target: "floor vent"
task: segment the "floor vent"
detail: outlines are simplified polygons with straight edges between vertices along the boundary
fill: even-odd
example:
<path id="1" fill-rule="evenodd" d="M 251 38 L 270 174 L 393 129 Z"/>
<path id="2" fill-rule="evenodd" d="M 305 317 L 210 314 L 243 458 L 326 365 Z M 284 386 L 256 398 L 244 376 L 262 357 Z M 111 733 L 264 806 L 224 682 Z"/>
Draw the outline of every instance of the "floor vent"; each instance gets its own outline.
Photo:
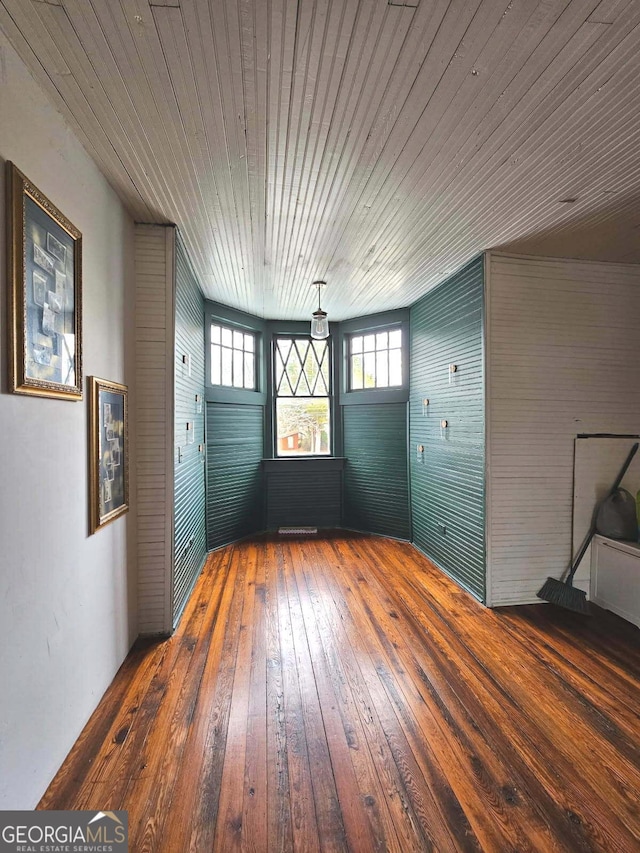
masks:
<path id="1" fill-rule="evenodd" d="M 305 526 L 298 527 L 278 527 L 278 534 L 283 535 L 312 535 L 317 534 L 317 527 Z"/>

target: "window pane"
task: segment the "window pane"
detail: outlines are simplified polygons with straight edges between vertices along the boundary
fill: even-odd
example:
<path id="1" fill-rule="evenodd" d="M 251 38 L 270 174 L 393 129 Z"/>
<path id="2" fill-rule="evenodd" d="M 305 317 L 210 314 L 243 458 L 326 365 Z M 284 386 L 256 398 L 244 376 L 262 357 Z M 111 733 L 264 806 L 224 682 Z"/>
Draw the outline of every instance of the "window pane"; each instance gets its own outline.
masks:
<path id="1" fill-rule="evenodd" d="M 244 386 L 243 370 L 244 366 L 244 360 L 242 351 L 234 349 L 233 352 L 233 386 L 241 388 Z"/>
<path id="2" fill-rule="evenodd" d="M 223 347 L 221 350 L 222 371 L 221 385 L 231 386 L 233 385 L 232 378 L 232 350 Z"/>
<path id="3" fill-rule="evenodd" d="M 389 347 L 392 348 L 401 347 L 402 339 L 402 334 L 401 329 L 397 329 L 389 332 Z"/>
<path id="4" fill-rule="evenodd" d="M 351 360 L 351 368 L 350 387 L 354 390 L 362 389 L 364 380 L 363 367 L 363 355 L 354 355 Z"/>
<path id="5" fill-rule="evenodd" d="M 244 387 L 247 389 L 255 389 L 255 370 L 254 353 L 244 353 Z"/>
<path id="6" fill-rule="evenodd" d="M 402 385 L 402 351 L 399 349 L 389 350 L 389 386 L 397 386 Z"/>
<path id="7" fill-rule="evenodd" d="M 276 393 L 280 396 L 328 396 L 330 386 L 329 349 L 327 341 L 310 341 L 306 339 L 291 339 L 277 338 L 276 343 L 276 356 L 275 375 Z"/>
<path id="8" fill-rule="evenodd" d="M 308 395 L 310 396 L 315 395 L 317 382 L 319 375 L 319 367 L 318 360 L 316 356 L 315 347 L 307 347 L 303 365 L 301 381 L 298 393 L 304 396 Z"/>
<path id="9" fill-rule="evenodd" d="M 327 455 L 330 451 L 330 415 L 329 400 L 325 398 L 305 398 L 289 399 L 277 398 L 276 403 L 277 441 L 277 452 L 278 456 L 289 455 Z"/>
<path id="10" fill-rule="evenodd" d="M 376 353 L 376 387 L 388 387 L 389 383 L 388 366 L 388 357 L 389 353 L 386 349 Z"/>
<path id="11" fill-rule="evenodd" d="M 293 347 L 286 365 L 286 380 L 288 383 L 290 391 L 285 392 L 295 396 L 295 394 L 299 384 L 301 369 L 301 364 L 298 352 Z M 285 383 L 283 383 L 284 388 Z"/>
<path id="12" fill-rule="evenodd" d="M 284 339 L 280 338 L 276 340 L 275 349 L 275 385 L 277 394 L 288 395 L 293 395 L 292 377 L 287 369 L 287 362 L 292 349 L 292 343 L 291 339 Z"/>
<path id="13" fill-rule="evenodd" d="M 365 352 L 364 359 L 364 388 L 370 388 L 375 387 L 375 380 L 376 354 L 373 352 Z"/>
<path id="14" fill-rule="evenodd" d="M 314 394 L 321 395 L 328 395 L 330 386 L 329 373 L 329 348 L 326 340 L 314 340 L 313 345 L 315 357 L 318 366 L 315 371 L 316 379 L 316 385 Z"/>
<path id="15" fill-rule="evenodd" d="M 279 352 L 283 362 L 286 362 L 288 356 L 290 351 L 293 344 L 292 340 L 288 338 L 278 338 L 276 342 L 276 346 Z"/>
<path id="16" fill-rule="evenodd" d="M 321 366 L 321 378 L 319 381 L 319 387 L 322 386 L 322 393 L 329 395 L 330 384 L 329 371 L 329 366 L 328 349 Z"/>
<path id="17" fill-rule="evenodd" d="M 221 347 L 214 343 L 211 348 L 211 383 L 217 385 L 221 384 Z"/>
<path id="18" fill-rule="evenodd" d="M 402 386 L 402 327 L 392 328 L 351 337 L 349 355 L 349 390 L 359 390 L 373 388 L 384 388 L 392 386 Z"/>
<path id="19" fill-rule="evenodd" d="M 255 335 L 213 323 L 211 327 L 212 351 L 211 384 L 230 387 L 255 389 L 256 385 L 255 376 Z M 244 355 L 245 351 L 251 354 L 251 362 L 253 366 L 245 377 L 245 362 Z"/>

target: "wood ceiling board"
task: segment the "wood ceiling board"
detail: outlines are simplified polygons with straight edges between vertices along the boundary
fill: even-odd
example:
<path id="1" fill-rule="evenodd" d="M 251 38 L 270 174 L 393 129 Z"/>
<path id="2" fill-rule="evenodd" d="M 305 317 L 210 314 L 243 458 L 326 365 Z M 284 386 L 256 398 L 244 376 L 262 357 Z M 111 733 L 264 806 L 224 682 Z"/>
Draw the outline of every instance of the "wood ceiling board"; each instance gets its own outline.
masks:
<path id="1" fill-rule="evenodd" d="M 307 228 L 314 207 L 326 221 L 331 221 L 334 214 L 329 202 L 330 196 L 336 197 L 348 182 L 357 161 L 357 157 L 367 137 L 368 125 L 365 117 L 374 113 L 373 99 L 376 89 L 384 91 L 384 86 L 393 69 L 394 59 L 403 42 L 411 15 L 405 17 L 405 25 L 399 28 L 400 16 L 384 15 L 369 19 L 368 29 L 355 24 L 358 31 L 363 30 L 363 43 L 355 56 L 356 68 L 345 67 L 343 78 L 352 82 L 342 87 L 344 94 L 344 108 L 336 133 L 336 139 L 342 139 L 343 145 L 340 155 L 324 173 L 324 188 L 328 189 L 321 206 L 314 199 L 310 205 L 303 205 L 303 210 L 306 214 L 303 239 L 307 238 L 298 251 L 309 265 L 307 258 L 313 247 L 308 241 L 309 237 L 313 239 L 318 252 L 322 252 L 322 257 L 304 276 L 304 265 L 301 270 L 298 264 L 291 264 L 291 273 L 286 264 L 283 271 L 285 288 L 289 287 L 295 297 L 294 287 L 296 276 L 299 282 L 298 290 L 304 298 L 312 278 L 325 278 L 327 249 L 321 233 Z M 364 83 L 367 78 L 375 81 L 377 86 L 372 85 L 365 88 Z M 336 123 L 336 115 L 328 129 L 329 134 Z M 295 243 L 300 239 L 301 223 Z M 371 50 L 364 50 L 366 44 L 371 45 Z M 391 43 L 395 38 L 396 44 L 391 48 Z M 334 150 L 330 142 L 327 149 Z"/>
<path id="2" fill-rule="evenodd" d="M 419 192 L 421 193 L 423 192 L 423 188 L 421 187 L 419 187 Z M 435 188 L 439 191 L 443 191 L 441 187 L 437 187 Z M 445 161 L 445 165 L 451 165 L 447 163 L 446 159 Z M 472 163 L 471 166 L 474 166 L 475 164 L 476 163 Z M 463 185 L 464 186 L 465 186 L 464 182 Z M 459 180 L 458 183 L 460 183 Z M 509 142 L 509 137 L 508 140 Z"/>
<path id="3" fill-rule="evenodd" d="M 436 130 L 428 141 L 431 146 L 438 137 L 438 135 L 442 136 L 441 128 L 445 122 L 439 121 L 433 123 Z M 460 114 L 466 115 L 474 100 L 474 96 L 471 94 L 467 96 L 467 100 L 460 109 Z M 482 82 L 476 82 L 473 77 L 467 74 L 465 78 L 475 84 L 470 88 L 476 90 L 482 87 Z M 408 230 L 408 226 L 404 222 L 399 215 L 398 220 L 397 229 L 399 232 Z M 385 267 L 388 262 L 383 258 L 373 262 L 381 265 L 387 275 Z M 485 61 L 480 64 L 476 58 L 472 63 L 472 68 L 476 66 L 488 64 L 488 57 L 485 57 Z M 505 19 L 503 16 L 503 21 L 507 20 L 511 23 L 518 20 L 516 15 L 511 15 L 511 17 Z M 406 258 L 406 248 L 403 246 L 396 254 L 403 254 Z M 410 240 L 410 245 L 415 245 L 414 241 Z M 458 88 L 458 96 L 462 89 Z M 453 115 L 453 111 L 449 110 L 449 114 Z M 364 251 L 365 247 L 361 246 L 361 251 Z M 406 218 L 410 221 L 410 215 Z M 448 99 L 451 93 L 448 93 Z M 391 263 L 394 263 L 392 258 Z"/>
<path id="4" fill-rule="evenodd" d="M 260 305 L 264 314 L 264 295 L 266 287 L 265 262 L 266 190 L 267 177 L 266 173 L 268 85 L 269 52 L 267 39 L 259 39 L 256 34 L 268 32 L 268 4 L 258 3 L 243 12 L 248 21 L 243 27 L 244 34 L 250 26 L 251 39 L 244 38 L 244 54 L 252 59 L 245 75 L 245 110 L 247 126 L 247 165 L 249 180 L 251 228 L 251 237 L 255 261 L 252 285 L 254 293 L 252 303 Z"/>
<path id="5" fill-rule="evenodd" d="M 195 231 L 205 233 L 209 225 L 194 171 L 187 140 L 151 10 L 142 3 L 124 1 L 124 15 L 109 4 L 93 3 L 125 77 L 130 83 L 132 100 L 139 121 L 145 126 L 154 145 L 154 154 L 158 156 L 163 167 L 164 183 L 171 194 L 170 219 L 177 222 L 191 222 Z M 186 243 L 192 239 L 187 228 Z M 136 15 L 143 19 L 137 22 Z"/>
<path id="6" fill-rule="evenodd" d="M 398 152 L 403 150 L 406 141 L 399 136 L 399 128 L 408 134 L 416 122 L 412 114 L 417 97 L 420 110 L 429 99 L 433 88 L 429 82 L 434 76 L 434 67 L 428 62 L 433 42 L 429 46 L 429 53 L 409 91 L 407 99 L 392 126 L 384 128 L 385 134 L 382 139 L 372 141 L 377 149 L 375 167 L 369 171 L 365 188 L 369 195 L 360 197 L 355 189 L 351 197 L 351 184 L 343 183 L 343 193 L 335 197 L 332 207 L 324 218 L 326 229 L 331 224 L 331 241 L 335 247 L 332 251 L 332 267 L 329 272 L 343 274 L 342 270 L 356 270 L 358 264 L 348 247 L 357 244 L 359 234 L 364 232 L 367 237 L 379 202 L 378 187 L 397 166 Z M 436 38 L 449 38 L 452 51 L 459 42 L 465 32 L 465 21 L 460 22 L 456 15 L 457 31 L 452 23 L 449 31 L 443 23 L 438 29 Z M 344 246 L 339 246 L 340 235 L 345 233 L 347 223 L 358 202 L 361 202 L 361 220 L 343 240 Z M 369 246 L 361 246 L 360 256 L 366 255 L 375 240 L 369 240 Z M 448 11 L 450 22 L 452 13 L 450 6 Z M 375 178 L 382 173 L 377 185 Z M 341 263 L 336 270 L 336 260 Z M 374 78 L 370 85 L 377 85 Z"/>
<path id="7" fill-rule="evenodd" d="M 597 23 L 614 23 L 621 12 L 625 10 L 634 0 L 602 0 L 590 16 L 589 21 Z"/>
<path id="8" fill-rule="evenodd" d="M 90 155 L 98 165 L 130 211 L 135 216 L 150 216 L 150 212 L 139 195 L 121 159 L 113 146 L 101 133 L 86 134 L 85 130 L 95 123 L 95 117 L 89 104 L 68 71 L 60 74 L 60 68 L 68 68 L 62 59 L 58 50 L 51 45 L 48 35 L 33 7 L 14 1 L 9 9 L 8 5 L 0 5 L 0 24 L 12 43 L 18 54 L 27 65 L 39 83 L 76 134 Z M 23 35 L 24 30 L 30 33 L 30 41 L 26 40 Z M 51 51 L 57 52 L 57 58 L 53 59 Z"/>
<path id="9" fill-rule="evenodd" d="M 209 264 L 201 258 L 202 249 L 198 253 L 199 266 L 208 272 L 215 271 L 222 280 L 235 280 L 235 254 L 229 251 L 234 245 L 229 239 L 229 233 L 224 225 L 226 221 L 217 186 L 216 172 L 207 143 L 207 134 L 200 104 L 200 98 L 180 9 L 163 7 L 159 15 L 154 15 L 160 43 L 170 76 L 175 101 L 179 106 L 182 131 L 187 144 L 190 161 L 187 167 L 192 169 L 198 185 L 199 196 L 197 201 L 203 215 L 203 234 L 222 232 L 223 239 L 210 243 Z"/>
<path id="10" fill-rule="evenodd" d="M 279 144 L 282 155 L 282 169 L 277 171 L 270 183 L 274 196 L 273 205 L 268 205 L 272 211 L 274 228 L 270 263 L 273 288 L 279 289 L 279 271 L 282 265 L 285 247 L 292 240 L 291 219 L 295 214 L 302 175 L 301 159 L 304 153 L 304 141 L 301 137 L 307 138 L 307 129 L 311 122 L 311 112 L 315 103 L 314 88 L 321 54 L 317 40 L 322 37 L 322 20 L 327 14 L 327 5 L 324 1 L 318 4 L 319 20 L 316 27 L 316 6 L 312 0 L 307 0 L 298 5 L 299 12 L 296 27 L 291 70 L 283 66 L 281 70 L 284 87 L 289 93 L 287 108 L 287 119 Z M 286 303 L 286 293 L 283 299 L 283 308 Z M 293 203 L 294 212 L 290 211 Z"/>
<path id="11" fill-rule="evenodd" d="M 65 0 L 65 7 L 0 0 L 0 10 L 10 8 L 18 23 L 4 23 L 14 42 L 20 29 L 36 47 L 21 53 L 47 89 L 136 217 L 177 222 L 207 296 L 264 316 L 307 318 L 315 300 L 309 283 L 320 276 L 330 281 L 322 303 L 335 319 L 407 305 L 485 247 L 518 240 L 529 248 L 562 245 L 566 252 L 635 258 L 637 236 L 624 218 L 638 218 L 637 136 L 632 116 L 637 113 L 639 3 L 532 0 L 435 0 L 412 9 L 391 6 L 379 0 L 300 0 L 193 0 L 176 2 Z M 578 195 L 576 205 L 558 206 L 556 193 Z"/>
<path id="12" fill-rule="evenodd" d="M 73 80 L 77 80 L 80 93 L 92 92 L 92 102 L 89 107 L 94 117 L 93 125 L 98 126 L 103 138 L 115 140 L 123 160 L 132 166 L 126 171 L 132 177 L 132 181 L 139 189 L 140 197 L 149 199 L 150 207 L 161 210 L 162 200 L 157 197 L 155 189 L 159 175 L 153 175 L 153 159 L 146 156 L 147 147 L 144 140 L 137 137 L 138 124 L 129 122 L 123 127 L 128 112 L 120 107 L 117 112 L 113 105 L 126 103 L 128 99 L 127 91 L 122 82 L 117 68 L 113 62 L 94 66 L 94 61 L 98 56 L 92 57 L 82 39 L 82 34 L 100 33 L 90 7 L 75 0 L 66 0 L 66 11 L 56 12 L 52 10 L 40 12 L 46 32 L 51 33 L 56 43 L 61 46 Z M 89 16 L 89 24 L 83 19 L 85 10 Z M 109 52 L 106 44 L 102 38 L 103 51 Z M 161 215 L 156 221 L 167 221 Z M 154 219 L 149 210 L 149 221 Z"/>
<path id="13" fill-rule="evenodd" d="M 361 209 L 379 209 L 395 194 L 405 162 L 412 162 L 424 148 L 424 135 L 417 129 L 420 121 L 424 119 L 425 127 L 429 126 L 428 108 L 443 78 L 451 66 L 451 59 L 466 33 L 478 4 L 463 4 L 459 10 L 455 5 L 450 6 L 417 76 L 411 91 L 389 133 L 381 143 L 375 167 L 360 198 Z M 358 202 L 351 201 L 343 217 L 347 222 Z M 356 233 L 361 233 L 360 222 L 354 222 L 350 229 Z M 396 210 L 402 202 L 398 199 Z M 386 185 L 387 195 L 382 194 Z"/>
<path id="14" fill-rule="evenodd" d="M 239 217 L 233 173 L 229 151 L 229 143 L 224 114 L 220 66 L 221 62 L 228 63 L 227 51 L 223 47 L 223 55 L 211 47 L 214 43 L 213 24 L 210 7 L 205 1 L 186 5 L 183 15 L 207 147 L 209 151 L 210 167 L 217 190 L 217 204 L 214 215 L 215 223 L 211 231 L 202 237 L 199 245 L 189 247 L 193 262 L 200 275 L 203 286 L 212 283 L 211 293 L 215 293 L 215 285 L 220 283 L 220 278 L 211 274 L 212 267 L 208 259 L 209 255 L 222 251 L 231 256 L 227 264 L 235 264 L 234 259 L 241 255 L 241 235 L 238 225 Z M 232 282 L 236 280 L 234 275 L 229 275 L 226 280 Z"/>
<path id="15" fill-rule="evenodd" d="M 424 198 L 437 197 L 441 200 L 438 207 L 429 209 L 427 217 L 446 217 L 452 201 L 447 185 L 454 181 L 461 194 L 468 196 L 485 177 L 477 166 L 478 157 L 487 156 L 487 143 L 483 145 L 464 165 L 460 165 L 462 159 L 458 153 L 451 156 L 449 147 L 443 147 L 432 157 L 416 156 L 415 142 L 407 145 L 398 162 L 398 168 L 404 169 L 403 179 L 388 180 L 386 194 L 379 198 L 376 208 L 379 212 L 377 217 L 379 222 L 378 231 L 372 231 L 376 226 L 373 221 L 369 226 L 369 233 L 373 232 L 374 238 L 386 232 L 390 245 L 394 245 L 395 232 L 388 233 L 390 222 L 396 221 L 395 231 L 404 231 L 403 212 L 411 213 L 415 230 L 421 230 L 424 223 L 417 219 Z M 512 127 L 508 127 L 504 138 L 497 137 L 503 144 L 512 145 Z M 510 113 L 511 125 L 517 124 L 521 126 L 525 119 L 524 115 L 514 116 Z M 469 139 L 468 128 L 455 138 Z M 360 229 L 357 222 L 351 228 L 357 233 Z M 407 168 L 406 163 L 410 158 L 412 164 Z M 399 248 L 395 254 L 400 254 L 404 248 Z M 493 93 L 489 92 L 486 97 L 491 98 Z M 434 172 L 437 177 L 433 180 Z"/>
<path id="16" fill-rule="evenodd" d="M 272 267 L 274 262 L 273 249 L 277 231 L 277 191 L 282 188 L 283 179 L 280 178 L 280 171 L 284 168 L 286 151 L 286 134 L 291 95 L 296 31 L 296 21 L 295 10 L 284 0 L 274 0 L 272 7 L 272 15 L 268 31 L 270 39 L 270 46 L 267 86 L 268 112 L 269 120 L 267 132 L 265 202 L 265 251 L 264 262 L 268 272 L 267 285 L 268 290 L 273 290 Z"/>
<path id="17" fill-rule="evenodd" d="M 242 49 L 242 37 L 240 25 L 239 12 L 231 2 L 220 2 L 212 16 L 212 34 L 217 76 L 219 80 L 223 119 L 225 123 L 226 152 L 233 190 L 234 208 L 226 213 L 231 216 L 238 250 L 234 262 L 233 277 L 225 282 L 232 291 L 249 291 L 253 270 L 251 235 L 249 179 L 247 167 L 246 116 L 244 104 Z M 232 305 L 246 309 L 247 302 L 238 305 L 237 298 Z"/>
<path id="18" fill-rule="evenodd" d="M 581 160 L 578 166 L 570 172 L 561 187 L 565 187 L 570 180 L 572 186 L 581 187 L 579 195 L 585 195 L 589 202 L 563 206 L 556 203 L 562 194 L 558 190 L 559 176 L 555 173 L 550 173 L 546 180 L 540 179 L 535 195 L 529 194 L 527 218 L 513 224 L 519 234 L 527 233 L 533 236 L 541 231 L 551 235 L 555 231 L 559 237 L 568 229 L 583 230 L 604 219 L 623 216 L 626 209 L 638 211 L 640 196 L 640 177 L 637 167 L 632 168 L 633 152 L 640 141 L 636 132 L 633 146 L 627 145 L 624 152 L 614 144 L 606 145 L 610 137 L 615 134 L 616 123 L 628 125 L 640 107 L 637 95 L 625 108 L 619 109 L 620 102 L 610 110 L 610 115 L 602 118 L 601 123 L 608 126 L 603 128 L 601 144 L 592 150 L 588 159 Z M 612 204 L 611 196 L 601 192 L 611 183 L 612 173 L 615 181 L 616 162 L 622 162 L 623 157 L 629 165 L 625 179 L 627 188 L 632 193 L 627 199 L 617 203 L 617 209 L 607 210 Z M 597 252 L 592 244 L 587 251 L 586 247 L 577 255 L 594 259 L 616 259 L 605 253 Z M 565 244 L 562 254 L 571 257 L 577 246 L 572 240 Z M 518 197 L 518 186 L 514 181 L 512 191 L 514 210 Z M 602 159 L 611 164 L 607 171 L 602 172 Z M 594 132 L 594 139 L 598 139 Z"/>
<path id="19" fill-rule="evenodd" d="M 128 18 L 136 29 L 135 38 L 123 14 L 110 3 L 92 2 L 92 10 L 96 23 L 107 42 L 109 51 L 127 88 L 128 97 L 120 103 L 119 108 L 127 117 L 127 125 L 137 128 L 141 147 L 149 146 L 149 155 L 157 162 L 153 172 L 160 177 L 154 182 L 158 200 L 165 213 L 165 221 L 176 221 L 192 212 L 188 204 L 189 195 L 185 190 L 171 145 L 172 129 L 167 121 L 161 121 L 156 106 L 158 97 L 140 65 L 138 54 L 138 45 L 143 44 L 146 37 L 144 33 L 155 29 L 148 5 L 144 10 L 146 16 L 139 22 L 134 21 L 138 10 L 130 11 Z M 91 50 L 100 50 L 99 45 L 94 44 Z M 142 179 L 142 175 L 138 169 L 137 176 Z"/>
<path id="20" fill-rule="evenodd" d="M 308 119 L 303 116 L 303 122 L 308 122 L 309 134 L 304 134 L 304 123 L 301 131 L 305 137 L 303 157 L 298 168 L 297 183 L 289 196 L 287 225 L 290 235 L 289 245 L 284 244 L 279 247 L 279 255 L 274 273 L 278 287 L 289 292 L 289 305 L 295 299 L 297 292 L 309 304 L 313 304 L 314 296 L 309 286 L 311 280 L 324 278 L 326 271 L 323 257 L 309 269 L 306 258 L 307 274 L 295 277 L 291 282 L 290 270 L 295 270 L 305 249 L 300 243 L 300 237 L 307 229 L 309 217 L 313 210 L 323 211 L 323 204 L 313 199 L 320 179 L 326 180 L 336 160 L 332 134 L 335 129 L 340 108 L 340 100 L 344 91 L 349 98 L 355 86 L 353 79 L 350 86 L 342 86 L 342 81 L 349 78 L 347 58 L 360 52 L 362 43 L 352 43 L 351 48 L 339 50 L 341 62 L 329 61 L 335 54 L 340 39 L 344 31 L 360 33 L 364 39 L 365 21 L 355 19 L 346 22 L 341 14 L 327 16 L 322 47 L 312 67 L 317 72 L 312 75 L 313 90 L 309 98 L 311 110 Z M 318 160 L 318 152 L 331 152 L 327 169 L 322 160 Z M 292 200 L 294 205 L 293 215 L 291 209 Z"/>
<path id="21" fill-rule="evenodd" d="M 461 169 L 456 181 L 456 185 L 459 189 L 459 192 L 467 195 L 471 195 L 475 192 L 481 192 L 479 187 L 477 191 L 473 183 L 480 175 L 487 186 L 492 186 L 488 181 L 489 175 L 473 174 L 472 167 L 475 164 L 471 163 Z M 491 208 L 498 202 L 503 203 L 503 188 L 498 186 L 494 195 L 498 197 L 492 197 L 487 194 L 487 201 L 483 206 L 489 210 L 482 209 L 478 210 L 478 219 L 484 219 L 489 213 L 489 222 L 490 220 Z M 547 132 L 545 128 L 538 129 L 538 139 L 524 124 L 524 128 L 519 133 L 523 136 L 529 131 L 529 138 L 524 140 L 534 151 L 536 145 L 544 144 L 546 139 Z M 451 206 L 453 199 L 449 196 L 443 195 L 441 204 L 435 212 L 442 216 L 446 216 L 446 208 Z M 419 197 L 429 191 L 419 185 L 415 195 L 418 197 L 417 206 L 420 204 Z M 465 171 L 470 172 L 469 176 L 469 180 L 461 180 Z M 415 227 L 417 231 L 425 224 L 418 221 Z M 508 138 L 503 144 L 503 148 L 511 144 Z M 560 122 L 565 123 L 564 115 L 558 113 L 561 117 Z M 508 156 L 508 152 L 503 152 L 500 156 Z M 438 192 L 444 192 L 441 188 L 437 187 Z M 450 163 L 448 163 L 449 171 L 450 173 Z M 520 193 L 518 198 L 523 198 Z M 518 183 L 522 184 L 521 179 Z M 495 176 L 493 182 L 495 185 Z M 429 215 L 434 214 L 431 211 Z M 607 30 L 610 28 L 603 28 Z"/>
<path id="22" fill-rule="evenodd" d="M 373 44 L 377 44 L 385 21 L 385 10 L 368 3 L 359 7 L 358 16 L 348 23 L 352 37 L 348 49 L 341 53 L 341 61 L 331 68 L 332 90 L 335 94 L 330 105 L 329 115 L 325 118 L 326 109 L 323 104 L 322 119 L 317 125 L 322 127 L 324 151 L 330 155 L 320 160 L 311 200 L 299 206 L 303 208 L 294 242 L 308 233 L 313 241 L 311 245 L 303 243 L 296 251 L 298 256 L 292 266 L 293 277 L 285 264 L 281 264 L 278 275 L 284 289 L 290 291 L 292 300 L 298 293 L 307 305 L 314 303 L 314 296 L 309 287 L 311 280 L 326 277 L 326 252 L 321 233 L 315 228 L 308 229 L 309 218 L 316 210 L 322 218 L 329 217 L 327 202 L 337 177 L 344 169 L 345 157 L 345 146 L 350 136 L 350 128 L 354 127 L 354 117 L 361 80 L 365 72 L 370 54 L 366 48 L 368 36 Z M 299 267 L 300 255 L 303 255 L 303 266 Z M 313 248 L 318 250 L 313 258 Z M 316 196 L 319 185 L 321 194 Z"/>

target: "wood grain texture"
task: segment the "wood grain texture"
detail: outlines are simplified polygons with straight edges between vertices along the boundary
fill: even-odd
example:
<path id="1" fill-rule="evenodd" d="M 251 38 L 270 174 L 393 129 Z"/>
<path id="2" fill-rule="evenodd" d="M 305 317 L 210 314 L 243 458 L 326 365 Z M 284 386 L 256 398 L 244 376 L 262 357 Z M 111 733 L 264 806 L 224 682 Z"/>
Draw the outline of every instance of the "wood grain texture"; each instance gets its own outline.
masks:
<path id="1" fill-rule="evenodd" d="M 416 851 L 558 851 L 636 851 L 640 846 L 640 748 L 637 703 L 640 687 L 638 629 L 599 608 L 590 619 L 547 606 L 487 610 L 453 584 L 409 544 L 355 534 L 337 533 L 313 540 L 262 538 L 232 545 L 211 554 L 175 636 L 165 642 L 140 644 L 130 655 L 38 807 L 129 810 L 130 850 L 174 853 L 178 851 Z"/>
<path id="2" fill-rule="evenodd" d="M 637 114 L 640 107 L 640 4 L 633 0 L 339 0 L 112 0 L 0 1 L 0 27 L 138 222 L 177 223 L 206 297 L 267 318 L 307 319 L 313 304 L 310 282 L 321 277 L 330 283 L 322 302 L 332 321 L 408 306 L 488 247 L 501 246 L 529 254 L 639 263 L 640 180 Z"/>

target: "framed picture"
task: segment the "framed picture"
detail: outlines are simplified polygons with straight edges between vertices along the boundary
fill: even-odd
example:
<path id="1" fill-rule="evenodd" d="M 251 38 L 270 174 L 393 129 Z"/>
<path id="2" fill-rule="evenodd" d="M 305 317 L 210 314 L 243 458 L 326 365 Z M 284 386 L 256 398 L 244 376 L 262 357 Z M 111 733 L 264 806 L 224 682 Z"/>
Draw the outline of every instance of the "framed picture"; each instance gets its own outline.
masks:
<path id="1" fill-rule="evenodd" d="M 16 393 L 75 400 L 82 400 L 82 235 L 64 216 L 12 163 L 7 162 L 8 279 L 9 307 L 9 356 L 10 390 Z"/>
<path id="2" fill-rule="evenodd" d="M 129 510 L 128 476 L 128 391 L 127 386 L 94 377 L 89 377 L 89 397 L 90 533 L 94 532 Z"/>

